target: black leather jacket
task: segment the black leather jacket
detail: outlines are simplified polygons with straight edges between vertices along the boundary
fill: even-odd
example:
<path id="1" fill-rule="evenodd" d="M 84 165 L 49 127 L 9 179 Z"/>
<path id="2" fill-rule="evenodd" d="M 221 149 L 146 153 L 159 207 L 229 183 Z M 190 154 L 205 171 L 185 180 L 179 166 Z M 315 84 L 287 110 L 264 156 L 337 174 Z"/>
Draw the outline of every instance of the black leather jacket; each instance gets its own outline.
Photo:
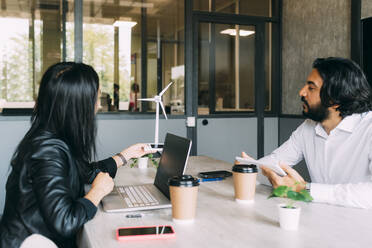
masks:
<path id="1" fill-rule="evenodd" d="M 93 203 L 84 198 L 84 183 L 91 183 L 95 177 L 100 171 L 109 172 L 113 178 L 116 173 L 116 164 L 112 158 L 90 164 L 91 169 L 83 179 L 79 176 L 77 164 L 65 142 L 56 138 L 50 132 L 43 132 L 29 144 L 24 152 L 24 159 L 14 164 L 6 185 L 6 199 L 4 212 L 0 224 L 0 248 L 18 247 L 26 237 L 34 233 L 43 235 L 55 242 L 58 247 L 76 247 L 76 235 L 86 222 L 93 218 L 97 209 Z"/>

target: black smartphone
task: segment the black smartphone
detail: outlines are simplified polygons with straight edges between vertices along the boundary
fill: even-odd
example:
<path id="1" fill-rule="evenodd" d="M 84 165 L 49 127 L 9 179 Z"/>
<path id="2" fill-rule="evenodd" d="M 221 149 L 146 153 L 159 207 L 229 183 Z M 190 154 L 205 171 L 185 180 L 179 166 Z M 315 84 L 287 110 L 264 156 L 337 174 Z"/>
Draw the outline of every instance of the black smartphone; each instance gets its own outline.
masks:
<path id="1" fill-rule="evenodd" d="M 164 144 L 163 143 L 159 144 L 150 143 L 151 148 L 155 148 L 153 149 L 159 148 L 163 148 L 164 146 Z"/>
<path id="2" fill-rule="evenodd" d="M 161 152 L 163 149 L 164 145 L 163 143 L 159 144 L 149 143 L 148 146 L 146 146 L 144 150 L 146 151 L 157 152 Z"/>
<path id="3" fill-rule="evenodd" d="M 224 170 L 219 170 L 217 171 L 213 171 L 201 172 L 197 175 L 201 178 L 206 178 L 204 179 L 213 178 L 224 178 L 232 176 L 232 173 L 228 171 Z"/>

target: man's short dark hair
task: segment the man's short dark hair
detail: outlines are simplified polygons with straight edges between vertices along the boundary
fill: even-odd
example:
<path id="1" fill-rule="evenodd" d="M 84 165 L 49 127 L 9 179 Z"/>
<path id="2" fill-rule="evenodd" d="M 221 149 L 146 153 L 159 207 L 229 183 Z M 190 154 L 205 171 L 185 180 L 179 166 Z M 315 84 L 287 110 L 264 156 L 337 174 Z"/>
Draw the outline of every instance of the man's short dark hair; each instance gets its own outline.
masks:
<path id="1" fill-rule="evenodd" d="M 327 58 L 319 58 L 314 61 L 313 68 L 317 70 L 323 80 L 323 84 L 320 93 L 321 102 L 326 107 L 337 105 L 340 106 L 336 109 L 339 111 L 342 118 L 355 113 L 363 113 L 372 110 L 372 90 L 363 72 L 357 64 L 349 59 L 333 57 Z"/>

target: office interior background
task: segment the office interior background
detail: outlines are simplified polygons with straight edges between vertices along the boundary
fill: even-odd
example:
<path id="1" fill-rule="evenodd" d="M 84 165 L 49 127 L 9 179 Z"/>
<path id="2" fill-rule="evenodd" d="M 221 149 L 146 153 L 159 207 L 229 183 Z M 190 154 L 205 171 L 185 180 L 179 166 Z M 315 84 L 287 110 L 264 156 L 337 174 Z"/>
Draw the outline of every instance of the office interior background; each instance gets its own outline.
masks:
<path id="1" fill-rule="evenodd" d="M 98 126 L 97 146 L 99 160 L 109 156 L 134 143 L 154 141 L 155 104 L 143 102 L 136 102 L 137 98 L 154 96 L 172 81 L 172 85 L 163 98 L 169 120 L 160 120 L 160 141 L 164 140 L 166 131 L 193 139 L 192 155 L 208 155 L 231 163 L 242 150 L 257 158 L 269 153 L 288 138 L 290 134 L 303 120 L 298 92 L 304 83 L 315 58 L 333 56 L 350 58 L 363 65 L 362 27 L 361 23 L 372 16 L 372 1 L 366 0 L 141 0 L 0 0 L 0 111 L 0 216 L 3 211 L 6 178 L 10 170 L 10 159 L 18 143 L 30 126 L 30 113 L 37 95 L 40 78 L 49 66 L 60 61 L 84 62 L 93 66 L 99 75 L 102 94 L 100 112 L 97 116 Z M 296 168 L 308 179 L 306 167 L 303 163 Z"/>

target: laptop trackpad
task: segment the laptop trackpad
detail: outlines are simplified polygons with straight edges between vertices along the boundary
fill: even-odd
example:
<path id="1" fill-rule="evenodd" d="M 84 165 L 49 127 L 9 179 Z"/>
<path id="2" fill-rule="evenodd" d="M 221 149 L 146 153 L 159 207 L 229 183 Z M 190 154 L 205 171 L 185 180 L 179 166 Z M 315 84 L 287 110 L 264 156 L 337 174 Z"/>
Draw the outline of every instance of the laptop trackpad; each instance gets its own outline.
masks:
<path id="1" fill-rule="evenodd" d="M 119 193 L 114 190 L 110 193 L 111 194 L 106 195 L 102 200 L 103 207 L 105 211 L 110 210 L 116 209 L 120 209 L 124 206 L 126 205 L 124 200 Z"/>

